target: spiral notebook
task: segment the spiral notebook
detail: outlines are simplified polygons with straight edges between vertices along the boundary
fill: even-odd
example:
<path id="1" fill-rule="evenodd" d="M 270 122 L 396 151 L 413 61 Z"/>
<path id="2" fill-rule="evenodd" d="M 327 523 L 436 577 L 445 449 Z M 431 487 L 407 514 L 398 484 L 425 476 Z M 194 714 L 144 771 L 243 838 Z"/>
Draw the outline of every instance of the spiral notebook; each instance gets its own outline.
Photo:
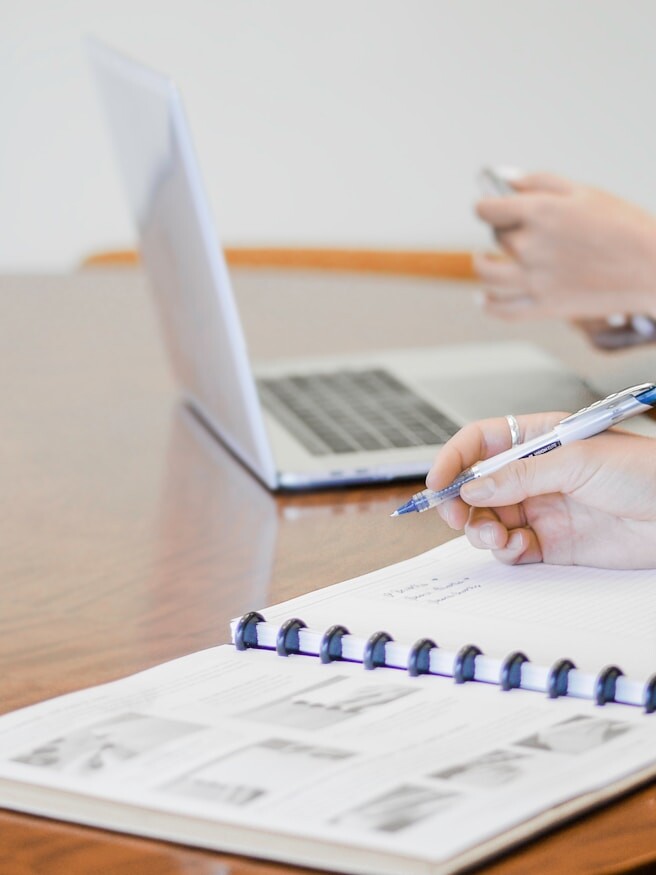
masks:
<path id="1" fill-rule="evenodd" d="M 656 707 L 656 570 L 616 570 L 536 564 L 510 568 L 493 561 L 488 552 L 474 549 L 464 538 L 459 538 L 412 559 L 245 616 L 232 623 L 233 641 L 239 650 L 254 647 L 276 651 L 280 655 L 298 654 L 360 663 L 367 669 L 386 667 L 451 678 L 458 682 L 472 681 L 499 685 L 503 690 L 518 689 L 541 692 L 555 698 L 565 695 L 591 700 L 600 705 L 611 702 L 642 707 L 650 714 Z"/>
<path id="2" fill-rule="evenodd" d="M 656 575 L 649 571 L 619 571 L 541 566 L 506 567 L 459 539 L 412 559 L 238 618 L 232 624 L 234 643 L 198 652 L 112 683 L 56 698 L 0 717 L 0 807 L 166 840 L 334 871 L 372 875 L 436 875 L 459 872 L 656 776 L 656 722 L 652 673 L 656 666 Z"/>

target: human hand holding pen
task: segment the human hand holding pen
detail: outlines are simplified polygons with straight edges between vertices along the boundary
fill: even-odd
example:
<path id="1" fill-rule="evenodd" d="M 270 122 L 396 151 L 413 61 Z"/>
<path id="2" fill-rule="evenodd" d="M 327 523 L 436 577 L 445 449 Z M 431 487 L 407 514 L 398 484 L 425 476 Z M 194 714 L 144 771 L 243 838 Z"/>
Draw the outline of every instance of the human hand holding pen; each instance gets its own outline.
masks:
<path id="1" fill-rule="evenodd" d="M 656 568 L 656 440 L 613 429 L 585 441 L 578 441 L 541 455 L 514 461 L 492 475 L 463 484 L 460 495 L 435 508 L 451 528 L 462 529 L 475 547 L 490 549 L 499 560 L 508 564 L 540 562 L 622 568 Z M 438 490 L 450 484 L 466 467 L 508 449 L 512 442 L 506 418 L 501 417 L 468 424 L 442 448 L 425 480 L 429 489 Z M 564 417 L 563 412 L 517 416 L 522 443 L 547 432 Z"/>

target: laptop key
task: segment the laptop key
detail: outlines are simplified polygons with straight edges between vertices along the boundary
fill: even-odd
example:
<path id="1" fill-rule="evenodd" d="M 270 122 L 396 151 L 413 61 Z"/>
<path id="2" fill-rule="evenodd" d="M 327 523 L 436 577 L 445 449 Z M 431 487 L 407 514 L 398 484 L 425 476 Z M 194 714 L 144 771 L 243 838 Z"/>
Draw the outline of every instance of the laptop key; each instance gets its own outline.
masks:
<path id="1" fill-rule="evenodd" d="M 348 370 L 310 375 L 295 375 L 278 378 L 265 378 L 257 381 L 262 403 L 273 416 L 279 419 L 301 444 L 313 455 L 321 455 L 438 444 L 442 443 L 458 430 L 457 425 L 389 373 L 381 369 Z"/>

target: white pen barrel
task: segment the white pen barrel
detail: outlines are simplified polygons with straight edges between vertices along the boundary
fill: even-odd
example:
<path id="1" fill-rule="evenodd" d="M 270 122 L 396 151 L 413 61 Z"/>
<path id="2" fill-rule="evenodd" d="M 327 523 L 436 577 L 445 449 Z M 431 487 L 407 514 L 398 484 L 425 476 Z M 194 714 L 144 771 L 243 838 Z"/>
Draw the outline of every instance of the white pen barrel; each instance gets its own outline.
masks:
<path id="1" fill-rule="evenodd" d="M 556 425 L 555 429 L 562 443 L 569 443 L 573 441 L 585 439 L 601 432 L 637 414 L 647 411 L 650 407 L 641 403 L 634 396 L 630 395 L 605 406 L 595 407 L 566 419 Z"/>
<path id="2" fill-rule="evenodd" d="M 519 459 L 542 454 L 554 449 L 560 445 L 561 439 L 555 429 L 531 440 L 524 442 L 497 455 L 472 466 L 472 470 L 477 477 L 487 476 L 499 470 L 508 464 Z"/>
<path id="3" fill-rule="evenodd" d="M 612 395 L 565 418 L 550 431 L 533 439 L 517 445 L 495 456 L 477 463 L 466 469 L 448 486 L 438 491 L 425 490 L 413 496 L 411 500 L 394 512 L 391 516 L 398 516 L 414 511 L 423 511 L 436 506 L 457 495 L 464 484 L 470 480 L 492 474 L 514 461 L 550 452 L 562 445 L 593 436 L 631 417 L 656 407 L 656 384 L 645 383 Z M 643 397 L 643 401 L 638 400 L 636 394 Z"/>

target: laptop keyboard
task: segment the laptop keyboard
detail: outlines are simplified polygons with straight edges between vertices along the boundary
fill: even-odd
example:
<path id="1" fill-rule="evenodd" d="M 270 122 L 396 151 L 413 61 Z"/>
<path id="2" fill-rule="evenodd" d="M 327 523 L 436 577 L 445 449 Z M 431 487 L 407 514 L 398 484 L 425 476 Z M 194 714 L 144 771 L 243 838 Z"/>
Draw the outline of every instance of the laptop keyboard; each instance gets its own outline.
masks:
<path id="1" fill-rule="evenodd" d="M 442 444 L 460 427 L 384 369 L 366 370 L 345 370 L 334 372 L 258 379 L 257 384 L 263 405 L 312 455 L 321 455 Z"/>

